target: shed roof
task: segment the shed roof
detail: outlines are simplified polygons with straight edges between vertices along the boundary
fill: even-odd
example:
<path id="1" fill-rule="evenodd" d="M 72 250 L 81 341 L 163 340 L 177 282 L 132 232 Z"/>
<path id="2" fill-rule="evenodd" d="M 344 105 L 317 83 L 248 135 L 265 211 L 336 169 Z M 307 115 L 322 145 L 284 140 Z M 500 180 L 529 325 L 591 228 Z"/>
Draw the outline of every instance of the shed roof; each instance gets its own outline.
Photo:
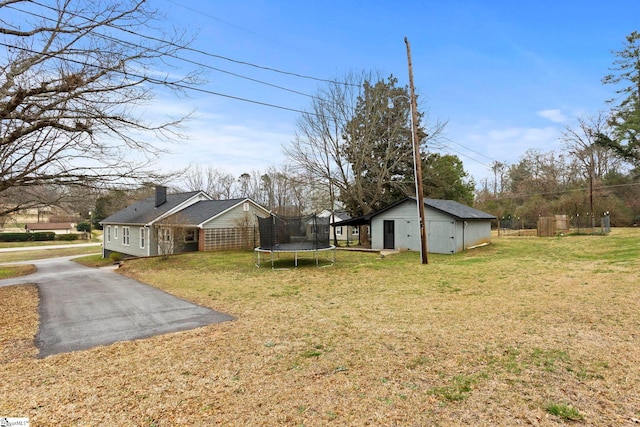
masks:
<path id="1" fill-rule="evenodd" d="M 489 220 L 496 219 L 495 216 L 452 200 L 442 200 L 425 198 L 424 203 L 425 205 L 455 217 L 461 220 Z M 416 198 L 410 198 L 414 200 Z"/>
<path id="2" fill-rule="evenodd" d="M 438 210 L 459 220 L 492 220 L 497 218 L 495 216 L 452 200 L 442 200 L 438 199 L 424 198 L 423 201 L 426 206 Z M 416 197 L 409 197 L 398 201 L 378 211 L 362 216 L 334 223 L 335 226 L 352 225 L 364 225 L 369 224 L 372 218 L 408 201 L 415 201 Z"/>

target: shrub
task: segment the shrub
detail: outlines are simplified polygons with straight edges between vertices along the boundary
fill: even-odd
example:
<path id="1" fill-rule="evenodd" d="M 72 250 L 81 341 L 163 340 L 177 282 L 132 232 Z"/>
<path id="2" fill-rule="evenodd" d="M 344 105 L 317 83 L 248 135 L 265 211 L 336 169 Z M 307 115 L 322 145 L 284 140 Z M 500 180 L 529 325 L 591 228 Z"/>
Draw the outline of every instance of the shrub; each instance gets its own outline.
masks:
<path id="1" fill-rule="evenodd" d="M 82 232 L 89 232 L 91 231 L 91 227 L 89 222 L 79 222 L 76 227 L 77 231 Z"/>
<path id="2" fill-rule="evenodd" d="M 84 239 L 84 235 L 82 234 L 78 234 L 70 233 L 68 234 L 60 234 L 56 236 L 56 240 L 63 241 L 72 241 L 77 240 Z"/>
<path id="3" fill-rule="evenodd" d="M 117 252 L 111 252 L 109 256 L 109 258 L 112 262 L 117 263 L 121 262 L 123 258 L 123 256 L 121 253 Z"/>
<path id="4" fill-rule="evenodd" d="M 56 236 L 54 232 L 33 232 L 35 233 L 30 233 L 32 237 L 28 240 L 39 241 L 51 241 L 56 239 Z"/>
<path id="5" fill-rule="evenodd" d="M 0 241 L 5 242 L 21 242 L 28 241 L 32 240 L 31 234 L 27 233 L 0 233 Z"/>

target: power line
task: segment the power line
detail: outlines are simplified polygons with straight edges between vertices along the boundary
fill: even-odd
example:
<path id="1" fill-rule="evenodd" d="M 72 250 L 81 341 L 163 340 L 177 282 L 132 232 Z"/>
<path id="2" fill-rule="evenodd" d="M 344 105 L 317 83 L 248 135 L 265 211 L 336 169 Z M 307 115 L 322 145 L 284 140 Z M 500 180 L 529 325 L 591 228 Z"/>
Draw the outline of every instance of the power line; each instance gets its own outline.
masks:
<path id="1" fill-rule="evenodd" d="M 446 150 L 444 149 L 451 151 L 478 163 L 486 167 L 490 168 L 490 166 L 485 163 L 478 160 L 455 149 L 454 149 L 447 145 L 443 145 L 441 149 Z M 469 150 L 472 151 L 474 150 Z"/>
<path id="2" fill-rule="evenodd" d="M 320 78 L 293 72 L 286 71 L 271 67 L 264 66 L 245 61 L 238 60 L 185 46 L 178 45 L 169 41 L 148 35 L 141 34 L 134 31 L 113 25 L 109 25 L 110 27 L 136 36 L 170 45 L 170 46 L 211 57 L 224 60 L 235 63 L 269 71 L 286 75 L 322 82 L 358 87 L 359 85 L 347 82 L 343 82 L 335 80 Z M 32 3 L 57 12 L 57 8 L 31 0 Z M 68 11 L 69 14 L 95 23 L 95 21 L 89 18 Z"/>
<path id="3" fill-rule="evenodd" d="M 455 141 L 450 141 L 453 143 L 465 149 L 485 158 L 486 159 L 493 161 L 491 162 L 495 162 L 498 161 L 494 159 L 485 155 L 466 146 Z M 486 166 L 490 166 L 478 161 L 480 163 Z"/>
<path id="4" fill-rule="evenodd" d="M 487 198 L 487 201 L 495 201 L 515 199 L 522 198 L 526 198 L 536 196 L 543 196 L 575 192 L 583 192 L 589 191 L 589 187 L 582 187 L 578 188 L 559 190 L 546 192 L 532 193 L 526 193 L 507 195 L 499 197 L 495 197 Z M 610 185 L 606 185 L 595 187 L 593 187 L 592 191 L 603 190 L 625 187 L 640 186 L 640 182 L 635 183 L 620 184 Z"/>
<path id="5" fill-rule="evenodd" d="M 165 0 L 168 2 L 185 9 L 198 14 L 217 21 L 227 25 L 238 29 L 265 39 L 270 40 L 274 42 L 279 43 L 279 42 L 256 32 L 240 26 L 224 20 L 191 7 L 179 3 L 172 0 Z"/>
<path id="6" fill-rule="evenodd" d="M 137 78 L 158 85 L 183 89 L 224 97 L 260 105 L 283 110 L 320 117 L 320 115 L 311 112 L 278 105 L 217 92 L 187 85 L 182 83 L 163 80 L 130 72 L 126 72 L 114 69 L 110 69 L 96 64 L 92 64 L 69 58 L 63 60 L 81 65 L 93 67 L 104 71 L 108 71 Z M 7 44 L 0 41 L 0 45 L 12 49 L 18 49 L 31 54 L 38 54 L 40 53 L 23 47 Z"/>
<path id="7" fill-rule="evenodd" d="M 306 93 L 267 82 L 218 68 L 193 60 L 181 57 L 171 53 L 161 52 L 156 49 L 145 48 L 135 43 L 102 34 L 98 32 L 94 32 L 93 34 L 104 39 L 120 43 L 139 48 L 149 49 L 149 51 L 162 54 L 175 59 L 226 74 L 243 79 L 300 95 L 311 98 L 316 98 Z M 31 15 L 36 17 L 53 21 L 51 18 L 28 11 L 20 9 L 14 6 L 7 6 L 17 11 Z M 70 12 L 67 13 L 86 20 L 90 22 L 96 23 L 95 20 Z M 143 38 L 148 38 L 150 37 L 127 30 L 122 29 L 121 30 Z M 54 8 L 34 2 L 34 3 L 53 10 Z M 157 41 L 167 43 L 159 39 L 152 39 Z M 178 45 L 172 44 L 168 44 L 177 48 Z M 112 28 L 120 28 L 109 25 Z"/>

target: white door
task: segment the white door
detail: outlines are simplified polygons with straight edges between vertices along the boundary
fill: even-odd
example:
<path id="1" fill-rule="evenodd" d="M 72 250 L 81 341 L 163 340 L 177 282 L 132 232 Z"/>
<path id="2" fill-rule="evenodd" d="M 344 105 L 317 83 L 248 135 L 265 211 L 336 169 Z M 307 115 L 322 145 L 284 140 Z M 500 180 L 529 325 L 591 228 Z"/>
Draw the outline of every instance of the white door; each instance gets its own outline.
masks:
<path id="1" fill-rule="evenodd" d="M 428 252 L 434 253 L 447 254 L 455 253 L 455 221 L 427 221 L 428 245 Z"/>

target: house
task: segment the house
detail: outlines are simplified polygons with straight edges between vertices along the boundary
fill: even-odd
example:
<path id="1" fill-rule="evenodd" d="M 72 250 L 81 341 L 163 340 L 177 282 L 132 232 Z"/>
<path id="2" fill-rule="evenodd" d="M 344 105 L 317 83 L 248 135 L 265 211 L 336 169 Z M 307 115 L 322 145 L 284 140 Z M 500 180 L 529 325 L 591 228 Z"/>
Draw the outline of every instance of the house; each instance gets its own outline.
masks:
<path id="1" fill-rule="evenodd" d="M 75 227 L 73 223 L 67 222 L 59 222 L 55 223 L 29 223 L 25 224 L 25 228 L 26 232 L 52 232 L 56 234 L 69 234 L 75 232 Z"/>
<path id="2" fill-rule="evenodd" d="M 257 217 L 270 217 L 270 211 L 248 198 L 236 198 L 238 199 L 200 201 L 181 210 L 171 215 L 166 219 L 169 224 L 177 224 L 184 229 L 187 235 L 187 240 L 196 244 L 190 250 L 208 251 L 247 248 L 253 249 L 259 241 Z M 194 243 L 191 237 L 197 237 Z"/>
<path id="3" fill-rule="evenodd" d="M 257 237 L 253 237 L 256 216 L 269 216 L 269 211 L 248 198 L 227 200 L 213 200 L 211 196 L 201 191 L 167 194 L 166 187 L 156 187 L 156 194 L 131 205 L 99 222 L 104 228 L 103 243 L 103 256 L 108 257 L 113 251 L 129 256 L 146 256 L 163 255 L 193 251 L 228 249 L 244 246 L 251 247 Z"/>
<path id="4" fill-rule="evenodd" d="M 427 248 L 430 253 L 450 254 L 459 252 L 482 244 L 489 243 L 491 239 L 491 221 L 497 217 L 451 200 L 443 200 L 423 198 L 425 210 L 425 225 L 427 236 Z M 385 249 L 398 250 L 420 250 L 420 231 L 416 198 L 405 198 L 381 210 L 365 216 L 336 223 L 333 226 L 367 224 L 371 226 L 371 248 L 381 250 Z"/>
<path id="5" fill-rule="evenodd" d="M 330 217 L 330 242 L 338 241 L 338 244 L 343 243 L 347 245 L 354 244 L 358 245 L 360 228 L 356 226 L 346 225 L 334 226 L 333 224 L 351 219 L 351 217 L 345 210 L 336 210 L 333 214 L 328 210 L 324 210 L 317 215 L 322 218 Z"/>

